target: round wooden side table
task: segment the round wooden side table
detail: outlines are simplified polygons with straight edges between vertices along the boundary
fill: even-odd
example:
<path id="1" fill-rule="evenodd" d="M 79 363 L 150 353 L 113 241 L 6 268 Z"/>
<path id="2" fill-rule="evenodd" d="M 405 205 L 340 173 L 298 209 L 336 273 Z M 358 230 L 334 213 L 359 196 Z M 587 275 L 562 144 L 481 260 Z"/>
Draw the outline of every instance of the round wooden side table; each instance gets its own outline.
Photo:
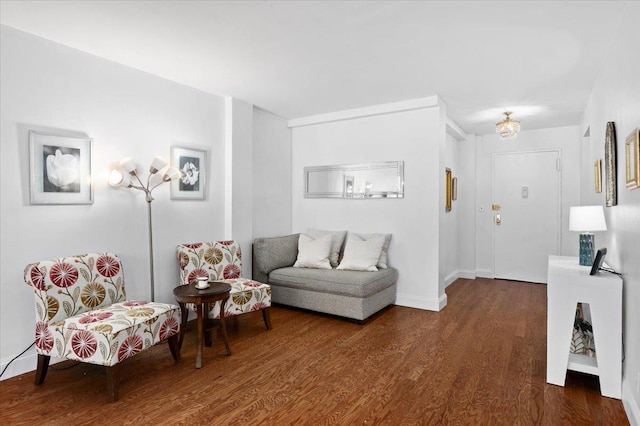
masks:
<path id="1" fill-rule="evenodd" d="M 231 355 L 226 329 L 224 314 L 226 301 L 228 299 L 231 287 L 228 283 L 214 281 L 216 282 L 209 282 L 210 286 L 205 289 L 197 289 L 194 284 L 181 285 L 173 289 L 173 293 L 181 309 L 181 326 L 179 342 L 180 349 L 183 342 L 188 313 L 186 307 L 186 303 L 192 303 L 196 306 L 197 318 L 197 345 L 196 368 L 201 368 L 202 364 L 202 359 L 203 337 L 205 331 L 209 332 L 210 328 L 205 328 L 204 325 L 209 308 L 208 304 L 220 301 L 221 305 L 220 310 L 220 318 L 219 322 L 222 337 L 227 351 L 227 355 Z"/>

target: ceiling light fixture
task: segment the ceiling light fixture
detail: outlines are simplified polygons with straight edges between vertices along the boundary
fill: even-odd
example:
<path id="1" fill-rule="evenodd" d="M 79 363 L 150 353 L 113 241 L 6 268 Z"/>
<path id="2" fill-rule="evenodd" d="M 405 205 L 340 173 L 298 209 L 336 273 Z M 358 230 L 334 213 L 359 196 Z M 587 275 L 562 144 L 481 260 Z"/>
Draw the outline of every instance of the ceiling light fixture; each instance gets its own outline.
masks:
<path id="1" fill-rule="evenodd" d="M 504 139 L 515 139 L 517 136 L 517 134 L 520 130 L 520 122 L 511 119 L 510 116 L 513 112 L 504 112 L 506 118 L 502 121 L 496 124 L 496 132 Z"/>

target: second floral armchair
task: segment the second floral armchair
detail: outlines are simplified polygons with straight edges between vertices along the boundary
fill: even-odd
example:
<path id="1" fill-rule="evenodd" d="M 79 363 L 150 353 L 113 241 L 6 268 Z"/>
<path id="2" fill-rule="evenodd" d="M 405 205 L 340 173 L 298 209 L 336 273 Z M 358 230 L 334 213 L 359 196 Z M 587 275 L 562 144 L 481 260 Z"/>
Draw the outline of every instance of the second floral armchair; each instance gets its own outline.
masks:
<path id="1" fill-rule="evenodd" d="M 271 329 L 270 311 L 271 303 L 271 289 L 269 285 L 241 277 L 242 263 L 242 256 L 240 245 L 235 241 L 218 241 L 216 242 L 203 242 L 177 245 L 177 250 L 180 272 L 180 281 L 182 285 L 195 283 L 200 277 L 205 277 L 212 281 L 223 281 L 231 285 L 230 296 L 226 304 L 224 315 L 228 317 L 256 311 L 262 311 L 263 319 L 267 329 Z M 212 319 L 220 319 L 220 304 L 216 303 L 209 308 L 208 317 Z"/>

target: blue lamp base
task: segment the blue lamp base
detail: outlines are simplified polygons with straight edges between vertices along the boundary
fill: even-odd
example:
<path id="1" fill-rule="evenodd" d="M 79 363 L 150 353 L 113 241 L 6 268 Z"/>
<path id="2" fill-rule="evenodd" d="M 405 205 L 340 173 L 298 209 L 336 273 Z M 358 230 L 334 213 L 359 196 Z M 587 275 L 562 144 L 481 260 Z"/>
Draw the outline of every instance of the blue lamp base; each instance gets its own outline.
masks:
<path id="1" fill-rule="evenodd" d="M 579 237 L 579 264 L 583 266 L 592 266 L 594 259 L 594 234 L 590 233 L 582 233 Z"/>

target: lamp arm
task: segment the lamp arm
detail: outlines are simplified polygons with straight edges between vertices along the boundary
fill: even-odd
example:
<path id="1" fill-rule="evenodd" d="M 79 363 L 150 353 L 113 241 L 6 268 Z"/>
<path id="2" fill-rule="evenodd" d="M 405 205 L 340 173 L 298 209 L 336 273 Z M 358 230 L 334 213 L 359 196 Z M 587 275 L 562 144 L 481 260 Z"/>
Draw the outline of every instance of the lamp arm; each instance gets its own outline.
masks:
<path id="1" fill-rule="evenodd" d="M 140 185 L 140 187 L 136 187 L 132 185 L 132 187 L 139 188 L 137 189 L 147 190 L 144 188 L 146 188 L 140 179 L 139 175 L 136 173 L 134 175 L 139 183 Z"/>
<path id="2" fill-rule="evenodd" d="M 150 192 L 154 189 L 161 185 L 166 181 L 163 180 L 161 181 L 149 189 L 149 193 Z"/>
<path id="3" fill-rule="evenodd" d="M 144 192 L 146 192 L 146 188 L 145 188 L 141 186 L 131 185 L 130 188 L 131 188 L 143 191 Z"/>
<path id="4" fill-rule="evenodd" d="M 153 188 L 151 190 L 145 187 L 141 186 L 134 185 L 130 185 L 129 188 L 130 188 L 142 191 L 144 192 L 146 197 L 145 198 L 148 203 L 149 203 L 154 200 L 153 199 L 151 195 L 151 191 Z"/>

